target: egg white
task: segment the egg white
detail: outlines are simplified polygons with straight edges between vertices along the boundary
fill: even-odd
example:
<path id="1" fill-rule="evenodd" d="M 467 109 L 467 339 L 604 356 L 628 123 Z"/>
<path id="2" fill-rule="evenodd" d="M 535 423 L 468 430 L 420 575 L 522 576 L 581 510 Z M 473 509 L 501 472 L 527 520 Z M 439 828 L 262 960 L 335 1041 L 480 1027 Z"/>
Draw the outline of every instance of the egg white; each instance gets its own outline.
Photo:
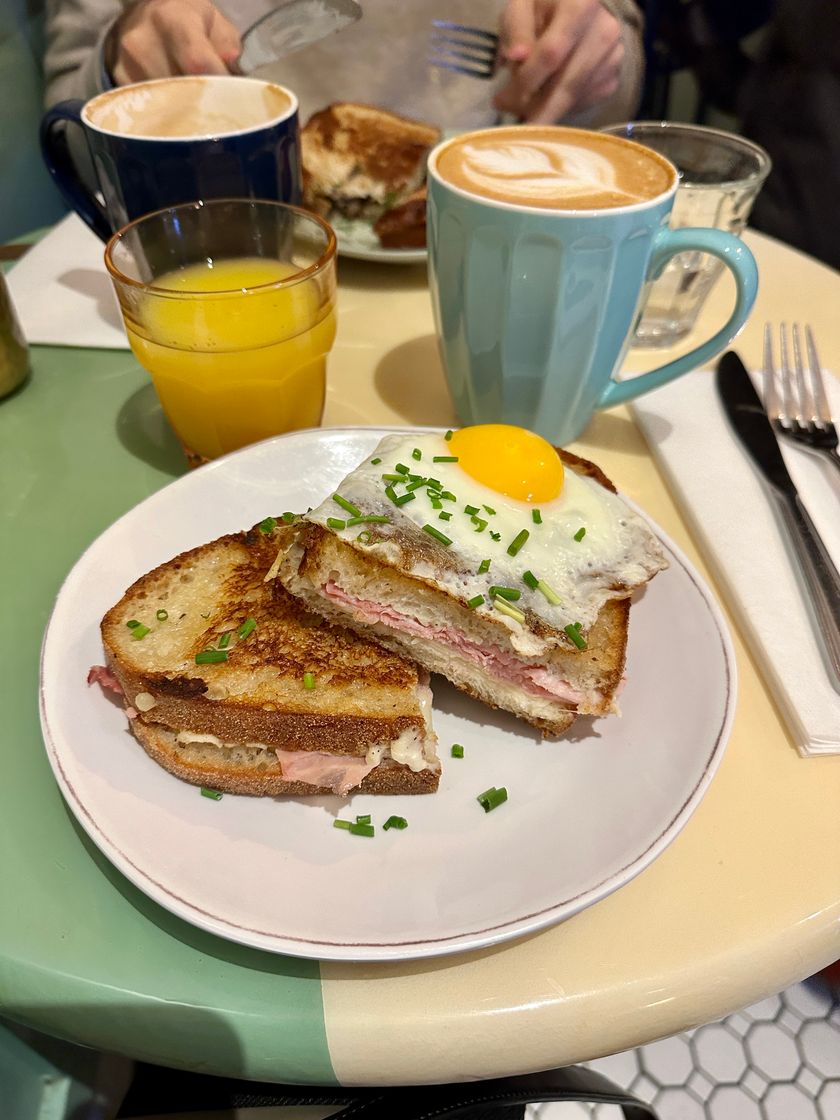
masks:
<path id="1" fill-rule="evenodd" d="M 531 611 L 558 631 L 578 622 L 586 634 L 605 602 L 645 583 L 667 563 L 658 541 L 645 521 L 618 496 L 566 466 L 562 490 L 555 500 L 531 504 L 508 497 L 470 478 L 457 462 L 434 462 L 434 458 L 453 454 L 442 433 L 386 436 L 371 455 L 342 481 L 336 492 L 365 514 L 386 515 L 394 526 L 434 527 L 452 542 L 446 547 L 447 559 L 456 571 L 432 571 L 420 561 L 407 574 L 434 581 L 440 589 L 466 602 L 479 594 L 485 597 L 477 612 L 499 614 L 490 595 L 490 586 L 512 587 L 522 594 L 511 606 Z M 408 467 L 410 473 L 436 479 L 456 500 L 442 500 L 442 511 L 433 508 L 430 488 L 418 487 L 414 499 L 398 507 L 386 496 L 384 474 L 398 474 L 397 465 Z M 327 528 L 327 518 L 343 520 L 349 516 L 331 496 L 308 514 L 308 519 Z M 387 548 L 387 541 L 367 544 L 358 539 L 364 525 L 335 530 L 338 536 L 371 553 Z M 559 606 L 522 581 L 526 570 L 548 585 L 560 599 Z M 528 531 L 528 538 L 514 557 L 507 550 L 522 529 Z M 476 506 L 487 527 L 477 525 L 463 507 Z M 522 624 L 502 613 L 501 618 L 513 631 Z M 491 560 L 487 573 L 477 572 L 484 559 Z M 541 524 L 533 522 L 533 509 L 540 511 Z M 389 526 L 376 525 L 377 532 L 388 533 Z M 448 520 L 438 516 L 445 510 L 452 514 Z"/>

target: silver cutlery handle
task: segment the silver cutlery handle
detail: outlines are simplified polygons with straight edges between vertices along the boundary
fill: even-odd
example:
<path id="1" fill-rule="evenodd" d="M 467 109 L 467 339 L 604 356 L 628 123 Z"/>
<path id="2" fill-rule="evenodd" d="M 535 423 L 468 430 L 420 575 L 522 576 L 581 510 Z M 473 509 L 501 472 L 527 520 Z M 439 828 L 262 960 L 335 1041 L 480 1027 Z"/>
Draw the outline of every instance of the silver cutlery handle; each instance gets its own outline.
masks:
<path id="1" fill-rule="evenodd" d="M 833 685 L 840 692 L 840 576 L 813 522 L 798 495 L 774 491 L 796 552 L 798 561 L 809 591 L 818 623 L 833 672 Z"/>

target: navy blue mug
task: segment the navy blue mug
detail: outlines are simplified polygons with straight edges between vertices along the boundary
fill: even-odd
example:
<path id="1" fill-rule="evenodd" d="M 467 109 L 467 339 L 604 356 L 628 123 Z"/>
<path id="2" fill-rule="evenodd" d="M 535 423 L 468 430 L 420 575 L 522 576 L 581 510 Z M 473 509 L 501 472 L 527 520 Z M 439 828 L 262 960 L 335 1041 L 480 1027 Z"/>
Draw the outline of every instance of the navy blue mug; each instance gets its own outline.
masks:
<path id="1" fill-rule="evenodd" d="M 43 116 L 40 133 L 43 158 L 66 202 L 103 241 L 134 219 L 152 211 L 195 200 L 224 197 L 250 197 L 299 204 L 301 200 L 300 146 L 297 98 L 290 90 L 271 82 L 231 75 L 164 78 L 116 88 L 86 101 L 67 101 L 56 105 Z M 68 126 L 81 126 L 93 163 L 97 183 L 87 181 L 72 153 Z"/>

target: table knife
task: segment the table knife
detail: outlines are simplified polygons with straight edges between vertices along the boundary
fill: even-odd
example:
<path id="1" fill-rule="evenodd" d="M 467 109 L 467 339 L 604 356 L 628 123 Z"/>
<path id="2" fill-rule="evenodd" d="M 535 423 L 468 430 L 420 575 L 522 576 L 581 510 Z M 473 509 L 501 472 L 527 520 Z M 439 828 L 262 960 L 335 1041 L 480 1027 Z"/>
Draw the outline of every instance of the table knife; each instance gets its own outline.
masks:
<path id="1" fill-rule="evenodd" d="M 242 34 L 242 50 L 238 62 L 240 73 L 249 74 L 256 68 L 309 45 L 353 23 L 362 16 L 362 7 L 354 0 L 282 0 L 279 4 L 270 10 Z"/>
<path id="2" fill-rule="evenodd" d="M 776 436 L 747 370 L 736 353 L 729 351 L 718 362 L 716 373 L 717 389 L 732 428 L 767 483 L 790 537 L 795 555 L 810 595 L 819 629 L 823 639 L 834 686 L 840 692 L 840 575 L 804 505 L 784 462 Z"/>

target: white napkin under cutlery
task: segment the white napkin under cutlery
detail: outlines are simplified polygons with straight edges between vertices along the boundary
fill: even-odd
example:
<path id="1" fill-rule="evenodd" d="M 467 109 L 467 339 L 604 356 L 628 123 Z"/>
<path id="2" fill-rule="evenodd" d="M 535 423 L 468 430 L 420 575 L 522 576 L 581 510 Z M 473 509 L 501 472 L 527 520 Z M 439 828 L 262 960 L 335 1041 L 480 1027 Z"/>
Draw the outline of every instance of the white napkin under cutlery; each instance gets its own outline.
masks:
<path id="1" fill-rule="evenodd" d="M 762 478 L 729 426 L 710 370 L 696 370 L 633 403 L 632 408 L 653 453 L 695 534 L 776 700 L 801 755 L 840 753 L 840 698 L 826 670 L 804 588 L 783 527 Z M 803 500 L 835 564 L 840 568 L 840 474 L 816 455 L 780 439 L 783 456 Z M 829 375 L 826 389 L 834 417 L 840 416 L 840 383 Z M 761 396 L 760 375 L 752 377 Z"/>

